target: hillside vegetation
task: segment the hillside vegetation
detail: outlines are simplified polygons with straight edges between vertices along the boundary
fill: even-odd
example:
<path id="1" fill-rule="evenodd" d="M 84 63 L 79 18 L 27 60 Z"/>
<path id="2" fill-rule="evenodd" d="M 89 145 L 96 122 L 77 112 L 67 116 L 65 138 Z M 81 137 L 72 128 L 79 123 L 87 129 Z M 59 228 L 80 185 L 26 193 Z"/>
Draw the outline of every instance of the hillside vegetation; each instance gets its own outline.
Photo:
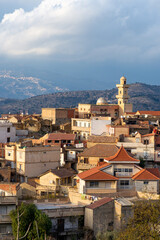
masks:
<path id="1" fill-rule="evenodd" d="M 117 92 L 116 88 L 110 90 L 92 91 L 77 91 L 59 92 L 51 94 L 41 95 L 25 99 L 24 100 L 0 99 L 0 113 L 7 113 L 9 112 L 14 113 L 18 113 L 21 111 L 27 111 L 31 114 L 32 113 L 41 113 L 41 108 L 54 107 L 60 108 L 61 107 L 74 107 L 78 106 L 78 103 L 96 103 L 96 100 L 100 97 L 105 97 L 109 103 L 117 103 L 116 96 Z M 140 83 L 131 84 L 129 90 L 130 102 L 133 103 L 134 111 L 139 110 L 160 110 L 160 95 L 159 97 L 160 90 L 160 86 L 149 85 Z"/>

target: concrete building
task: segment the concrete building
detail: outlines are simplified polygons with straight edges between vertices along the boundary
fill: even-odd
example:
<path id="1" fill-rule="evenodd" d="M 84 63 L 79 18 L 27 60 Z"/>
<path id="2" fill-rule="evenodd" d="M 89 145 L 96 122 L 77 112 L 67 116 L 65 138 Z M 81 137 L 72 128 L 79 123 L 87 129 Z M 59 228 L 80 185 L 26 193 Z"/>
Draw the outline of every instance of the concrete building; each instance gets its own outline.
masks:
<path id="1" fill-rule="evenodd" d="M 116 145 L 116 144 L 118 140 L 118 138 L 110 136 L 98 136 L 94 135 L 96 136 L 90 135 L 92 136 L 89 136 L 87 143 L 87 148 L 93 147 L 94 146 L 98 144 L 111 145 Z"/>
<path id="2" fill-rule="evenodd" d="M 115 104 L 108 104 L 105 100 L 104 98 L 99 98 L 96 104 L 83 104 L 79 103 L 78 106 L 78 117 L 81 118 L 88 118 L 96 116 L 107 117 L 107 116 L 115 119 L 116 118 L 118 117 L 119 106 Z"/>
<path id="3" fill-rule="evenodd" d="M 106 125 L 111 125 L 111 117 L 92 117 L 91 120 L 91 135 L 99 135 L 99 136 L 103 135 L 105 136 L 107 132 Z"/>
<path id="4" fill-rule="evenodd" d="M 75 239 L 79 239 L 77 238 L 79 235 L 83 236 L 83 232 L 84 220 L 84 209 L 85 207 L 81 205 L 76 205 L 71 203 L 65 204 L 41 203 L 37 203 L 36 205 L 38 209 L 47 214 L 51 220 L 52 222 L 52 227 L 51 232 L 55 238 L 59 240 L 62 239 L 66 240 Z"/>
<path id="5" fill-rule="evenodd" d="M 98 233 L 106 233 L 107 231 L 111 231 L 115 230 L 115 231 L 119 230 L 124 227 L 127 223 L 128 219 L 133 215 L 133 203 L 130 201 L 124 198 L 119 198 L 115 199 L 115 200 L 111 198 L 105 197 L 85 207 L 85 221 L 84 223 L 85 227 L 89 228 L 89 229 L 93 230 L 94 234 L 95 238 L 96 237 Z"/>
<path id="6" fill-rule="evenodd" d="M 65 108 L 42 108 L 42 119 L 47 119 L 53 122 L 51 123 L 53 124 L 60 125 L 60 124 L 70 121 L 71 118 L 74 118 L 75 113 L 75 109 Z"/>
<path id="7" fill-rule="evenodd" d="M 86 194 L 91 194 L 101 196 L 108 193 L 112 193 L 127 191 L 129 192 L 140 191 L 142 192 L 145 191 L 149 193 L 159 193 L 159 184 L 160 176 L 158 168 L 154 170 L 147 169 L 143 169 L 138 165 L 140 161 L 128 155 L 123 146 L 122 146 L 117 153 L 113 156 L 109 157 L 104 160 L 107 162 L 102 165 L 80 173 L 78 174 L 79 180 L 78 184 L 79 192 Z"/>
<path id="8" fill-rule="evenodd" d="M 103 233 L 109 231 L 113 231 L 114 221 L 114 200 L 111 198 L 105 197 L 107 198 L 102 198 L 102 199 L 91 204 L 85 207 L 85 221 L 84 223 L 85 227 L 89 228 L 89 229 L 93 230 L 95 236 L 99 233 Z"/>
<path id="9" fill-rule="evenodd" d="M 158 164 L 160 160 L 159 149 L 160 135 L 155 133 L 145 134 L 143 135 L 138 132 L 134 135 L 136 136 L 128 136 L 121 139 L 121 141 L 117 142 L 117 146 L 119 146 L 120 147 L 123 143 L 124 148 L 132 153 L 138 160 L 140 157 L 143 158 L 146 164 L 146 166 L 151 167 L 156 165 L 157 163 L 157 167 L 159 164 Z"/>
<path id="10" fill-rule="evenodd" d="M 78 172 L 81 172 L 92 168 L 98 166 L 96 165 L 101 164 L 103 163 L 105 158 L 112 156 L 116 153 L 118 152 L 118 150 L 117 146 L 113 145 L 110 145 L 98 144 L 94 146 L 89 148 L 84 149 L 84 151 L 78 155 L 78 164 L 77 166 Z"/>
<path id="11" fill-rule="evenodd" d="M 89 135 L 90 137 L 91 127 L 91 119 L 86 119 L 76 118 L 72 118 L 71 124 L 71 128 L 73 133 L 77 135 L 76 136 L 77 139 L 82 141 L 88 139 Z"/>
<path id="12" fill-rule="evenodd" d="M 11 166 L 16 168 L 18 175 L 19 173 L 22 177 L 35 177 L 50 169 L 54 169 L 60 166 L 60 147 L 58 146 L 29 146 L 11 145 L 13 146 L 8 145 L 7 147 L 6 145 L 6 160 L 7 160 L 11 162 Z"/>
<path id="13" fill-rule="evenodd" d="M 15 210 L 18 204 L 18 200 L 16 194 L 16 188 L 17 184 L 5 183 L 1 183 L 0 186 L 0 239 L 12 239 L 12 232 L 11 219 L 9 215 L 10 213 L 10 211 Z"/>
<path id="14" fill-rule="evenodd" d="M 66 146 L 70 146 L 75 144 L 76 135 L 75 134 L 71 134 L 56 132 L 58 133 L 51 133 L 47 134 L 46 138 L 44 140 L 43 144 L 46 145 L 52 145 L 61 147 Z"/>
<path id="15" fill-rule="evenodd" d="M 12 123 L 8 122 L 10 121 L 4 120 L 0 120 L 0 143 L 6 143 L 13 142 L 17 140 L 16 135 L 16 129 L 17 128 L 13 127 Z"/>

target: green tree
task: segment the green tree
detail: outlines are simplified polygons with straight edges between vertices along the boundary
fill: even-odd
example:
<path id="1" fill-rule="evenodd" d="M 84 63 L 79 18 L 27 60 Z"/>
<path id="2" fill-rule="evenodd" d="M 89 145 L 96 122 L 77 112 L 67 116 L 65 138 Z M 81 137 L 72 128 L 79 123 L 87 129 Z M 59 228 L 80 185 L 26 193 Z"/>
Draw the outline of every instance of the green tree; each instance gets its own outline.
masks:
<path id="1" fill-rule="evenodd" d="M 109 231 L 107 231 L 103 233 L 98 233 L 96 237 L 96 240 L 116 240 L 116 232 L 110 231 L 112 232 Z"/>
<path id="2" fill-rule="evenodd" d="M 132 218 L 129 221 L 126 228 L 121 231 L 116 239 L 117 240 L 159 240 L 160 238 L 160 234 L 159 230 L 160 224 L 160 201 L 153 201 L 150 200 L 146 201 L 142 201 L 135 204 L 134 209 L 134 214 Z"/>
<path id="3" fill-rule="evenodd" d="M 37 207 L 33 204 L 26 205 L 22 203 L 20 207 L 19 207 L 15 210 L 11 211 L 10 215 L 12 222 L 12 228 L 13 234 L 16 240 L 22 240 L 20 239 L 29 240 L 42 240 L 46 239 L 46 236 L 49 235 L 49 232 L 52 226 L 51 221 L 48 216 L 44 213 L 37 209 Z"/>

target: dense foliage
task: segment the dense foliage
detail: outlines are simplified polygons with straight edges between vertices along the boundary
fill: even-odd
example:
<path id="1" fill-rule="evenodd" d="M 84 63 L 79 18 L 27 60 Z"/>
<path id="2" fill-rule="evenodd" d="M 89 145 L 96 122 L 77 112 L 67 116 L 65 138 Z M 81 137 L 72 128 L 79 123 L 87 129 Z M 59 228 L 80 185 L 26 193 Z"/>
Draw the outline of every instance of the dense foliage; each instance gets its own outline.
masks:
<path id="1" fill-rule="evenodd" d="M 154 201 L 148 200 L 150 201 L 142 201 L 135 204 L 134 209 L 134 213 L 133 218 L 130 219 L 128 223 L 126 228 L 120 232 L 118 238 L 117 236 L 116 240 L 154 240 L 152 239 L 159 240 L 160 238 L 160 201 Z"/>
<path id="2" fill-rule="evenodd" d="M 44 240 L 45 238 L 49 233 L 51 226 L 51 221 L 47 215 L 36 208 L 37 207 L 33 204 L 26 205 L 22 203 L 20 207 L 17 208 L 17 210 L 13 210 L 10 214 L 12 222 L 12 229 L 15 239 L 19 240 L 21 239 L 30 240 L 34 239 L 35 240 Z"/>

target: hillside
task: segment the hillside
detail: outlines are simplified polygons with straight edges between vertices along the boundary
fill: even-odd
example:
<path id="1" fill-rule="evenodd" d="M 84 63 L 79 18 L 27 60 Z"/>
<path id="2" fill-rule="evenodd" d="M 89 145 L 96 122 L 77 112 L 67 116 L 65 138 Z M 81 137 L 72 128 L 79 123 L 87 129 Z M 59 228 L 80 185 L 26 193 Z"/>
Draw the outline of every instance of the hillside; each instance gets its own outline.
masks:
<path id="1" fill-rule="evenodd" d="M 41 107 L 76 107 L 80 103 L 96 103 L 96 100 L 100 97 L 105 97 L 109 103 L 118 103 L 115 97 L 117 93 L 117 89 L 115 88 L 110 90 L 92 91 L 77 91 L 59 92 L 45 95 L 41 95 L 29 98 L 22 100 L 0 99 L 0 113 L 9 113 L 7 112 L 16 113 L 22 111 L 27 111 L 30 113 L 41 113 Z M 140 83 L 131 84 L 129 89 L 130 101 L 132 104 L 133 102 L 134 110 L 140 110 L 160 110 L 160 98 L 159 94 L 160 90 L 160 86 L 149 85 Z"/>

